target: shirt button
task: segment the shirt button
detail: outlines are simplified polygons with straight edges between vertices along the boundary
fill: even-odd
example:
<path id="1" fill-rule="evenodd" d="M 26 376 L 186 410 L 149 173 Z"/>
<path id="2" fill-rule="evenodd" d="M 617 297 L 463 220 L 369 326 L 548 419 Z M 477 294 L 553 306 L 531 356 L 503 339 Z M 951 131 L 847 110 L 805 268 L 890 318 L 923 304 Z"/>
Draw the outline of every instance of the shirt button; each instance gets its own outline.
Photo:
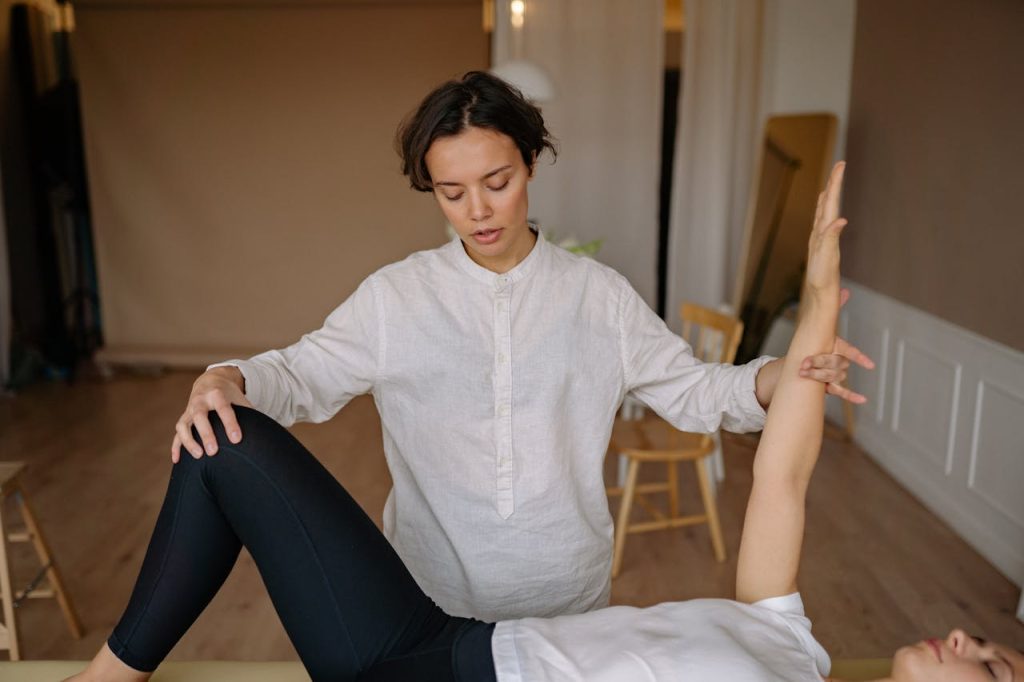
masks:
<path id="1" fill-rule="evenodd" d="M 499 353 L 497 358 L 499 363 L 503 363 L 506 361 L 506 357 L 503 353 Z"/>
<path id="2" fill-rule="evenodd" d="M 507 404 L 503 404 L 499 406 L 499 416 L 508 416 L 510 412 L 510 408 Z"/>

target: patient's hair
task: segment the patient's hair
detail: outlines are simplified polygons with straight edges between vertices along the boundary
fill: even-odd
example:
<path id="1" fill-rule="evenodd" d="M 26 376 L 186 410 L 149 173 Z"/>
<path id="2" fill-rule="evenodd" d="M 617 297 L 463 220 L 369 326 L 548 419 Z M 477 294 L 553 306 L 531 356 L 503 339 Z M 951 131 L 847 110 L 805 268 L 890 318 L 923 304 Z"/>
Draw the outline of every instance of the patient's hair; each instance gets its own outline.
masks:
<path id="1" fill-rule="evenodd" d="M 520 91 L 503 80 L 486 72 L 470 71 L 458 80 L 451 80 L 438 87 L 426 96 L 416 111 L 403 121 L 396 136 L 396 148 L 402 159 L 402 171 L 408 178 L 413 189 L 426 192 L 433 191 L 433 184 L 426 165 L 425 157 L 434 140 L 440 137 L 453 136 L 470 127 L 489 129 L 506 135 L 512 139 L 518 148 L 527 167 L 532 170 L 535 161 L 545 149 L 557 156 L 553 140 L 545 125 L 539 108 L 527 101 Z"/>

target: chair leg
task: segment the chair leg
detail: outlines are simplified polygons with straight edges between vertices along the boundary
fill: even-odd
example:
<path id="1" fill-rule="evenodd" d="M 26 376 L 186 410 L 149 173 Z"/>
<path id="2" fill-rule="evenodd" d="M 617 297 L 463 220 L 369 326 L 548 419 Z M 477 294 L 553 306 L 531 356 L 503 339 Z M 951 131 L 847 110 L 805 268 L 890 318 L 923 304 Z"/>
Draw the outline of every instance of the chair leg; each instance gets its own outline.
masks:
<path id="1" fill-rule="evenodd" d="M 73 637 L 79 640 L 83 635 L 83 629 L 76 612 L 71 602 L 51 553 L 24 492 L 19 485 L 16 489 L 16 494 L 19 501 L 21 514 L 31 537 L 37 555 L 41 565 L 47 567 L 46 574 Z"/>
<path id="2" fill-rule="evenodd" d="M 703 503 L 707 519 L 716 561 L 720 563 L 724 561 L 726 556 L 719 520 L 716 503 L 711 491 L 711 486 L 708 468 L 708 457 L 703 457 L 695 461 L 695 465 Z"/>
<path id="3" fill-rule="evenodd" d="M 629 464 L 620 507 L 616 522 L 613 554 L 612 577 L 616 578 L 620 573 L 631 509 L 633 502 L 640 463 L 637 459 L 629 458 Z"/>
<path id="4" fill-rule="evenodd" d="M 669 518 L 677 518 L 679 515 L 679 489 L 677 463 L 674 461 L 667 461 L 669 493 L 668 491 L 669 509 Z"/>
<path id="5" fill-rule="evenodd" d="M 17 628 L 14 613 L 14 594 L 11 584 L 7 547 L 7 535 L 4 522 L 3 497 L 0 497 L 0 597 L 3 603 L 4 622 L 0 629 L 0 644 L 6 636 L 5 648 L 9 651 L 10 661 L 19 661 L 20 657 Z"/>

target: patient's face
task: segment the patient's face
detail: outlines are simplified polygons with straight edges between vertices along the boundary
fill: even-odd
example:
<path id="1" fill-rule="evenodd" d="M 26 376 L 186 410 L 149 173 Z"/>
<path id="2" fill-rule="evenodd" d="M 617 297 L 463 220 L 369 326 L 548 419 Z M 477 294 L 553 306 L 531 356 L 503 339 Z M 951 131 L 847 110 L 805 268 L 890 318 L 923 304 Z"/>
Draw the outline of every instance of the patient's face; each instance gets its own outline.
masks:
<path id="1" fill-rule="evenodd" d="M 961 630 L 953 630 L 945 640 L 932 639 L 899 649 L 894 658 L 892 679 L 897 682 L 1024 682 L 1024 654 L 1006 646 L 981 641 L 968 636 Z"/>

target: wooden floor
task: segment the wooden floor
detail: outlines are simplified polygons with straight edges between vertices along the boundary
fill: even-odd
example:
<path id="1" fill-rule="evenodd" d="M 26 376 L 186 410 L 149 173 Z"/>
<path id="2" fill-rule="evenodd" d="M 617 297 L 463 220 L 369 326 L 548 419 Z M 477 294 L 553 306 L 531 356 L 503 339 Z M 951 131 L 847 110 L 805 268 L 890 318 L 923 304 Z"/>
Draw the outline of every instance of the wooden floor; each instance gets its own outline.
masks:
<path id="1" fill-rule="evenodd" d="M 0 398 L 0 459 L 24 459 L 32 465 L 24 480 L 88 632 L 82 641 L 72 641 L 52 600 L 31 600 L 19 609 L 24 658 L 68 659 L 90 657 L 106 638 L 127 600 L 166 486 L 172 428 L 191 386 L 192 375 L 172 373 L 157 377 L 123 376 L 112 381 L 86 380 L 72 387 L 56 384 L 31 387 L 15 398 Z M 1013 617 L 1020 591 L 853 446 L 828 439 L 811 488 L 801 586 L 817 637 L 836 657 L 880 657 L 925 635 L 943 635 L 954 626 L 1020 647 L 1024 644 L 1024 626 Z M 719 496 L 729 561 L 715 564 L 704 527 L 659 532 L 630 538 L 622 574 L 613 587 L 613 603 L 644 605 L 693 597 L 731 596 L 740 526 L 750 483 L 750 466 L 756 442 L 752 437 L 729 436 L 724 444 L 728 476 Z M 223 590 L 172 653 L 171 658 L 273 660 L 296 657 L 269 602 L 251 559 L 245 553 Z M 382 455 L 380 425 L 371 399 L 359 398 L 326 425 L 299 425 L 293 430 L 379 523 L 389 481 Z M 16 572 L 24 583 L 34 576 L 32 557 L 18 544 L 13 552 Z M 688 499 L 696 499 L 696 483 L 687 475 Z"/>

